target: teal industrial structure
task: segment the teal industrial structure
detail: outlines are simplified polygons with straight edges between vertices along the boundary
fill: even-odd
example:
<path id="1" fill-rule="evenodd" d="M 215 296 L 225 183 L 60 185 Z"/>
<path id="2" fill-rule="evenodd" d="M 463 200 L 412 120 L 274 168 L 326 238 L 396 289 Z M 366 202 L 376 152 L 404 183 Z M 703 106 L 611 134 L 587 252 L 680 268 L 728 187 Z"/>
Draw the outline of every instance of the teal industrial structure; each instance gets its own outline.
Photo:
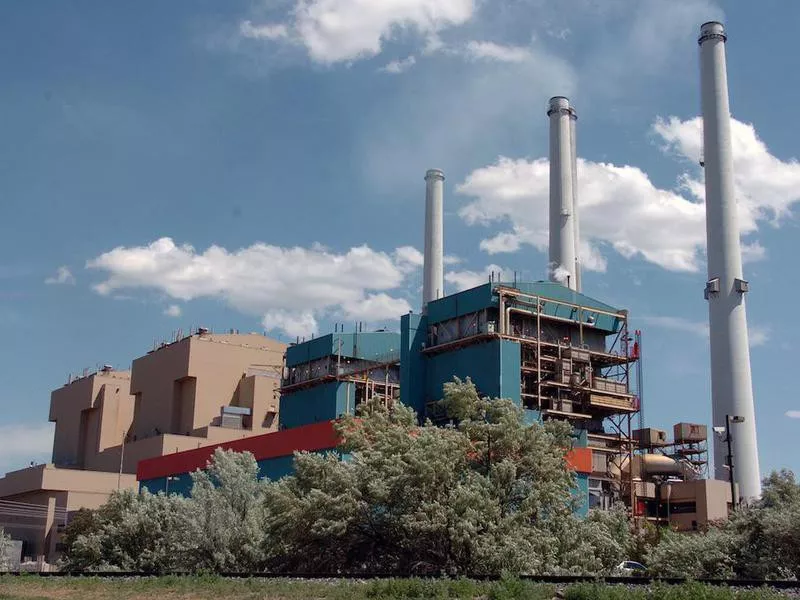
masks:
<path id="1" fill-rule="evenodd" d="M 590 469 L 578 473 L 578 487 L 585 499 L 581 512 L 594 505 L 606 505 L 623 492 L 618 468 L 632 454 L 630 419 L 638 409 L 638 401 L 631 388 L 631 365 L 639 356 L 627 330 L 627 313 L 554 282 L 488 282 L 482 285 L 428 302 L 424 315 L 411 313 L 401 316 L 400 333 L 381 331 L 375 332 L 333 333 L 294 345 L 288 349 L 279 411 L 282 430 L 317 423 L 354 413 L 357 405 L 371 398 L 386 402 L 399 400 L 415 409 L 420 418 L 440 419 L 436 406 L 446 382 L 469 377 L 483 396 L 511 399 L 524 410 L 529 422 L 550 418 L 569 419 L 574 425 L 575 447 L 593 449 Z"/>
<path id="2" fill-rule="evenodd" d="M 510 399 L 524 410 L 528 422 L 553 418 L 570 420 L 574 427 L 574 445 L 583 457 L 575 462 L 578 494 L 583 500 L 577 511 L 584 514 L 591 506 L 607 506 L 629 490 L 621 476 L 621 466 L 632 458 L 631 418 L 639 409 L 630 367 L 638 358 L 638 351 L 627 331 L 627 313 L 554 282 L 510 282 L 488 281 L 482 285 L 428 302 L 424 314 L 409 313 L 400 318 L 400 332 L 378 331 L 336 332 L 292 345 L 286 350 L 279 411 L 280 431 L 235 442 L 256 453 L 263 477 L 278 478 L 291 472 L 292 450 L 326 450 L 336 446 L 330 430 L 331 423 L 345 414 L 354 414 L 358 405 L 368 400 L 390 403 L 400 400 L 415 409 L 420 419 L 442 420 L 437 408 L 446 381 L 470 378 L 482 396 Z M 145 461 L 142 486 L 154 491 L 187 492 L 190 484 L 189 471 L 162 473 L 164 465 L 174 463 L 181 454 Z M 265 442 L 261 438 L 268 439 L 270 450 L 259 449 Z M 327 444 L 316 439 L 321 435 L 328 440 Z"/>

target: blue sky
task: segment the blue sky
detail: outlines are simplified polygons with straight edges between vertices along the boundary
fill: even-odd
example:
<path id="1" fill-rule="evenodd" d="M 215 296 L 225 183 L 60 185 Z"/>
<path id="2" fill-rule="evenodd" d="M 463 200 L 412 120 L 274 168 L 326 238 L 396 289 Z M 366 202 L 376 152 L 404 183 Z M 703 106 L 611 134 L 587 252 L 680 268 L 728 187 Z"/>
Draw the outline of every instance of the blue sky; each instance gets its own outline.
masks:
<path id="1" fill-rule="evenodd" d="M 724 19 L 729 32 L 728 54 L 740 218 L 745 248 L 754 381 L 762 471 L 785 466 L 800 471 L 800 453 L 790 443 L 800 431 L 800 404 L 793 379 L 800 327 L 790 315 L 800 284 L 794 259 L 799 247 L 795 206 L 800 197 L 800 166 L 796 163 L 799 93 L 792 24 L 800 22 L 799 3 L 644 0 L 527 0 L 309 0 L 190 2 L 8 2 L 0 4 L 0 324 L 6 341 L 0 393 L 0 472 L 48 458 L 53 429 L 46 423 L 50 392 L 74 373 L 106 363 L 122 368 L 177 329 L 198 326 L 264 331 L 285 339 L 329 330 L 334 322 L 396 326 L 396 315 L 418 307 L 425 169 L 438 166 L 446 171 L 445 240 L 449 291 L 485 280 L 491 270 L 517 271 L 528 279 L 544 278 L 547 192 L 547 98 L 567 94 L 577 108 L 582 231 L 588 266 L 583 291 L 631 312 L 632 323 L 644 331 L 645 406 L 648 424 L 669 428 L 676 420 L 710 421 L 702 181 L 697 165 L 700 138 L 697 33 L 703 20 Z"/>

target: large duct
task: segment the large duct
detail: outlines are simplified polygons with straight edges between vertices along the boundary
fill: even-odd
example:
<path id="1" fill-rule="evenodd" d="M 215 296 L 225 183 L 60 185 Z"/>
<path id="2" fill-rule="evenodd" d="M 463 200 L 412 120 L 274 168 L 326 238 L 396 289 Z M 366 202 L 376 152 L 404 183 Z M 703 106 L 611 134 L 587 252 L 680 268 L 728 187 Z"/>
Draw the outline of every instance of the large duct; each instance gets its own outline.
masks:
<path id="1" fill-rule="evenodd" d="M 422 311 L 426 312 L 428 302 L 442 297 L 444 281 L 443 266 L 443 186 L 445 177 L 443 171 L 436 169 L 431 169 L 426 172 L 426 203 L 424 253 L 423 282 L 423 296 Z"/>
<path id="2" fill-rule="evenodd" d="M 571 141 L 575 135 L 572 123 L 575 118 L 575 112 L 570 106 L 569 99 L 559 96 L 550 99 L 547 115 L 550 119 L 550 195 L 549 218 L 549 258 L 548 271 L 550 281 L 558 282 L 574 290 L 578 288 L 578 277 L 576 273 L 576 245 L 574 213 L 574 186 L 573 165 L 574 159 Z"/>
<path id="3" fill-rule="evenodd" d="M 761 492 L 745 301 L 749 285 L 743 278 L 740 241 L 734 185 L 729 103 L 726 69 L 725 43 L 727 38 L 722 23 L 709 22 L 702 25 L 698 42 L 700 47 L 702 112 L 703 116 L 708 276 L 705 293 L 709 308 L 713 426 L 725 429 L 727 417 L 743 417 L 744 421 L 730 423 L 734 479 L 739 487 L 738 495 L 746 501 L 759 497 Z M 726 443 L 717 438 L 714 443 L 715 478 L 727 480 L 729 476 Z"/>

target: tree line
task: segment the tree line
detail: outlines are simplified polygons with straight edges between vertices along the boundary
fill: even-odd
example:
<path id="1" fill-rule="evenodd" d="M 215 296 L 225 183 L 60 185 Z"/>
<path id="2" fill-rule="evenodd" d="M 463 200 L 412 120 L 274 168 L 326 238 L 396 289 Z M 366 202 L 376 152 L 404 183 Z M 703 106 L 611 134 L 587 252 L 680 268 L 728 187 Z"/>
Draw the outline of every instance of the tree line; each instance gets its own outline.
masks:
<path id="1" fill-rule="evenodd" d="M 80 511 L 65 530 L 63 568 L 76 571 L 116 569 L 157 573 L 178 572 L 376 573 L 404 575 L 607 574 L 624 559 L 644 561 L 652 574 L 669 576 L 787 578 L 800 576 L 800 488 L 791 472 L 772 473 L 765 481 L 763 499 L 736 512 L 729 521 L 692 534 L 650 527 L 633 528 L 623 506 L 607 511 L 591 511 L 587 518 L 575 517 L 574 477 L 564 457 L 572 445 L 571 428 L 566 422 L 525 423 L 523 411 L 510 400 L 481 398 L 470 380 L 446 383 L 441 406 L 451 426 L 420 425 L 413 410 L 399 403 L 387 408 L 371 402 L 363 406 L 358 417 L 345 417 L 336 425 L 342 442 L 334 453 L 296 453 L 293 474 L 277 481 L 259 480 L 257 463 L 251 454 L 216 450 L 206 470 L 193 472 L 191 497 L 117 491 L 101 509 Z"/>

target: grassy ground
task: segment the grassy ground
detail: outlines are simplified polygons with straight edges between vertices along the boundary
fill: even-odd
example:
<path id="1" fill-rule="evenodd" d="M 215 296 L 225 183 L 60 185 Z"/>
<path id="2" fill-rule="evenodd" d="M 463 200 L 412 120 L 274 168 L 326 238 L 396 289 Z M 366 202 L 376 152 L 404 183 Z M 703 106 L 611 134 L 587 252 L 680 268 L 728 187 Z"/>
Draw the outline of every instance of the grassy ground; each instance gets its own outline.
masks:
<path id="1" fill-rule="evenodd" d="M 524 599 L 529 600 L 550 600 L 557 597 L 572 600 L 618 600 L 631 598 L 637 600 L 749 600 L 786 597 L 771 591 L 739 591 L 695 585 L 673 586 L 654 586 L 650 588 L 632 588 L 594 584 L 579 584 L 559 590 L 552 586 L 511 579 L 493 582 L 478 582 L 464 579 L 448 580 L 397 579 L 362 581 L 312 581 L 255 579 L 227 580 L 214 577 L 167 577 L 127 580 L 84 578 L 41 578 L 33 576 L 10 577 L 0 575 L 0 600 L 34 600 L 47 599 L 70 600 L 139 600 L 155 598 L 159 600 L 289 600 L 312 599 L 351 600 L 418 598 L 448 598 L 494 600 Z"/>

